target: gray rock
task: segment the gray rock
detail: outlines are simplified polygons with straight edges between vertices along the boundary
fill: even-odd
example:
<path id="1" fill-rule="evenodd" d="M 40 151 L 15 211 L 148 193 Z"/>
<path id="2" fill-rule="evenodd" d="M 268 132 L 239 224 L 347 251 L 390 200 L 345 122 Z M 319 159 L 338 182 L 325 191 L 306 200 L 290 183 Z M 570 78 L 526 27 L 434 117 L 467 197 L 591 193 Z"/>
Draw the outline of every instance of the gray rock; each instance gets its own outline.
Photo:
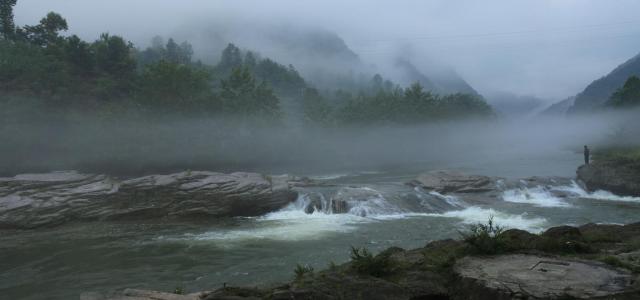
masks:
<path id="1" fill-rule="evenodd" d="M 600 162 L 595 162 L 588 165 L 584 165 L 578 168 L 577 173 L 577 177 L 587 190 L 591 192 L 598 190 L 605 190 L 623 196 L 633 196 L 640 197 L 640 170 L 631 166 Z"/>
<path id="2" fill-rule="evenodd" d="M 418 186 L 424 189 L 438 192 L 443 194 L 450 193 L 475 193 L 490 192 L 496 190 L 496 185 L 494 180 L 490 177 L 477 175 L 468 175 L 460 172 L 452 171 L 435 171 L 419 175 L 415 180 L 408 183 L 409 185 Z"/>
<path id="3" fill-rule="evenodd" d="M 554 258 L 531 255 L 507 255 L 487 258 L 475 257 L 467 257 L 457 262 L 454 268 L 459 277 L 455 287 L 456 292 L 452 299 L 592 299 L 601 298 L 632 299 L 640 295 L 633 287 L 633 277 L 626 271 L 612 268 L 603 264 L 591 261 L 575 260 L 563 258 Z"/>
<path id="4" fill-rule="evenodd" d="M 184 172 L 166 175 L 155 175 L 125 180 L 120 180 L 103 175 L 80 174 L 75 172 L 60 172 L 45 174 L 18 175 L 12 178 L 0 178 L 0 228 L 32 228 L 57 225 L 73 221 L 179 218 L 255 216 L 279 209 L 297 198 L 297 193 L 289 187 L 290 176 L 269 176 L 253 173 L 237 173 L 227 174 L 197 171 L 198 172 Z"/>

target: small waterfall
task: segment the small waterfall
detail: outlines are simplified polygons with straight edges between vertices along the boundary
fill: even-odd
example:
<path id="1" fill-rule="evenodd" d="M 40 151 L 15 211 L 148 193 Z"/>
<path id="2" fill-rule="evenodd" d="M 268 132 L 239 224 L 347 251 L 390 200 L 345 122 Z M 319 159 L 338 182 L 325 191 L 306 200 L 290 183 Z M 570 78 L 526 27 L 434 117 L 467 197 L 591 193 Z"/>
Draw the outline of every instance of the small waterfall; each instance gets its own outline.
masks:
<path id="1" fill-rule="evenodd" d="M 285 209 L 301 211 L 307 214 L 347 214 L 364 217 L 386 216 L 419 213 L 437 213 L 464 208 L 468 206 L 456 197 L 449 195 L 443 195 L 436 192 L 428 192 L 418 188 L 410 192 L 390 192 L 384 193 L 369 187 L 343 187 L 333 191 L 308 191 L 301 193 L 296 201 Z"/>

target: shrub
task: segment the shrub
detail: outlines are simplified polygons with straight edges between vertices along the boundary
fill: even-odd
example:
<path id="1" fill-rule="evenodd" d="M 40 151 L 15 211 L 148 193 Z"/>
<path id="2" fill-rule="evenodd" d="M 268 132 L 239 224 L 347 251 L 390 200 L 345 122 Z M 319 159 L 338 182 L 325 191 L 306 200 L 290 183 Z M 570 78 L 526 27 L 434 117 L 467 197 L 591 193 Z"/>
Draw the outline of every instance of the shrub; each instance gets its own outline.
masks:
<path id="1" fill-rule="evenodd" d="M 303 278 L 305 274 L 311 274 L 314 272 L 314 268 L 308 265 L 304 265 L 297 264 L 296 268 L 294 269 L 295 277 L 296 280 L 299 280 Z"/>
<path id="2" fill-rule="evenodd" d="M 493 216 L 490 216 L 486 224 L 479 223 L 470 226 L 469 232 L 460 232 L 465 243 L 469 245 L 472 252 L 476 254 L 497 254 L 506 251 L 507 247 L 507 242 L 500 236 L 504 230 L 503 228 L 495 224 Z"/>
<path id="3" fill-rule="evenodd" d="M 180 286 L 178 286 L 174 289 L 173 294 L 184 295 L 185 293 L 184 287 Z"/>
<path id="4" fill-rule="evenodd" d="M 359 274 L 366 275 L 370 275 L 376 277 L 381 277 L 392 273 L 392 266 L 393 264 L 389 254 L 385 253 L 375 256 L 369 252 L 365 247 L 361 248 L 351 247 L 351 257 L 352 263 L 351 267 Z"/>

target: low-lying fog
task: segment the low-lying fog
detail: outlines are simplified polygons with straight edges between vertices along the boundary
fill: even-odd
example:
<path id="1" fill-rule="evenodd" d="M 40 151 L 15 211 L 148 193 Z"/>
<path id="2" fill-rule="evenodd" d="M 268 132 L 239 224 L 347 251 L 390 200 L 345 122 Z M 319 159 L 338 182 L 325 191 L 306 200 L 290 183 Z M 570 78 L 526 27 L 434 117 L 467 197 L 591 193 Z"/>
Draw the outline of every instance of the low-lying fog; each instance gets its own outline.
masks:
<path id="1" fill-rule="evenodd" d="M 398 168 L 459 168 L 476 167 L 481 164 L 490 168 L 530 159 L 564 159 L 558 154 L 575 155 L 577 163 L 581 158 L 582 146 L 586 144 L 595 149 L 601 146 L 634 141 L 640 131 L 640 122 L 631 112 L 621 113 L 608 113 L 568 118 L 549 118 L 541 117 L 525 120 L 460 121 L 417 126 L 392 126 L 333 128 L 292 127 L 285 124 L 269 126 L 242 123 L 235 121 L 185 119 L 166 121 L 136 121 L 100 122 L 90 119 L 65 125 L 16 124 L 3 126 L 0 133 L 3 145 L 0 149 L 0 170 L 6 175 L 24 172 L 76 169 L 88 172 L 103 172 L 125 175 L 200 169 L 228 171 L 259 171 L 277 173 L 311 174 L 321 172 L 360 171 L 377 171 Z M 529 176 L 559 174 L 536 174 L 529 169 Z M 575 169 L 565 170 L 563 174 L 571 174 Z"/>

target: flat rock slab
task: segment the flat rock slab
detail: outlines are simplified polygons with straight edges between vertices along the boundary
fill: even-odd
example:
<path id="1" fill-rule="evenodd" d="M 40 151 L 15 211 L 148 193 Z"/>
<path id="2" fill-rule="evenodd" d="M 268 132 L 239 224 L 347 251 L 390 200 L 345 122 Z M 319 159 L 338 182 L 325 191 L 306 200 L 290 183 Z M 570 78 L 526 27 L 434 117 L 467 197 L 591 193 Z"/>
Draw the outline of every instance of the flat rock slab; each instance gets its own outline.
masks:
<path id="1" fill-rule="evenodd" d="M 124 180 L 103 175 L 81 174 L 74 172 L 57 172 L 45 174 L 29 174 L 6 178 L 0 178 L 0 228 L 15 228 L 24 229 L 58 225 L 69 222 L 105 220 L 135 220 L 169 218 L 207 218 L 245 216 L 258 216 L 278 209 L 297 199 L 297 192 L 291 189 L 291 183 L 297 179 L 291 176 L 270 176 L 254 173 L 244 173 L 240 172 L 228 174 L 200 171 L 193 171 L 162 175 L 154 175 Z"/>
<path id="2" fill-rule="evenodd" d="M 409 182 L 410 185 L 417 186 L 440 193 L 476 193 L 489 192 L 497 189 L 492 178 L 486 176 L 474 175 L 470 175 L 455 171 L 434 171 L 419 175 L 415 180 Z"/>
<path id="3" fill-rule="evenodd" d="M 632 288 L 633 278 L 628 272 L 610 267 L 598 262 L 545 257 L 532 255 L 506 255 L 488 258 L 468 257 L 461 260 L 455 265 L 455 271 L 460 277 L 457 290 L 460 295 L 456 299 L 564 299 L 569 298 L 586 299 L 605 298 L 623 296 L 622 300 L 630 294 L 636 295 L 637 291 Z"/>
<path id="4" fill-rule="evenodd" d="M 80 300 L 200 300 L 204 297 L 205 293 L 198 293 L 186 295 L 181 295 L 177 294 L 153 291 L 146 290 L 130 289 L 126 289 L 117 295 L 113 296 L 107 296 L 97 293 L 84 293 L 80 295 Z"/>

